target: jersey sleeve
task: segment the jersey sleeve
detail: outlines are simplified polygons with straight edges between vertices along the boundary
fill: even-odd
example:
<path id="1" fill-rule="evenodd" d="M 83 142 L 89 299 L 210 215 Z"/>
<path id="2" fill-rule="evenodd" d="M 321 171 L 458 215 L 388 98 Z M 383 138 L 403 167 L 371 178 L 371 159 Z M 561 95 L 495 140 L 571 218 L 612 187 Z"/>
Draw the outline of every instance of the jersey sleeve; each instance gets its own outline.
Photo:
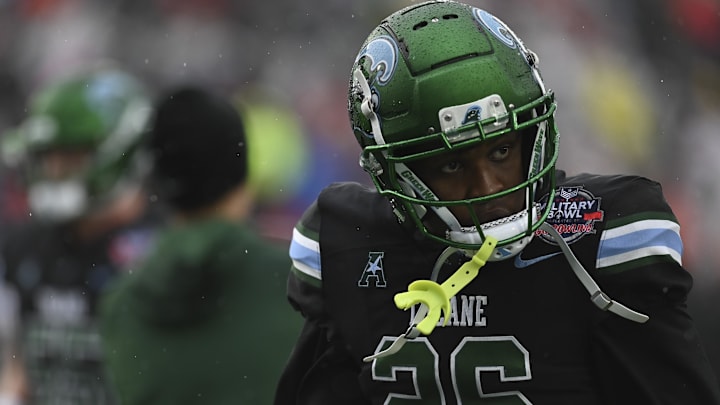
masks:
<path id="1" fill-rule="evenodd" d="M 301 312 L 305 320 L 305 324 L 278 383 L 274 405 L 298 405 L 365 404 L 357 378 L 358 370 L 340 340 L 326 310 L 323 295 L 322 273 L 319 237 L 321 220 L 317 202 L 315 202 L 305 212 L 294 228 L 289 253 L 292 263 L 287 286 L 288 299 L 295 309 Z"/>
<path id="2" fill-rule="evenodd" d="M 288 297 L 295 308 L 302 312 L 305 317 L 311 319 L 320 319 L 324 317 L 324 312 L 322 298 L 322 273 L 319 238 L 320 226 L 320 214 L 316 201 L 306 211 L 294 227 L 289 252 L 292 263 L 291 270 L 288 281 Z"/>
<path id="3" fill-rule="evenodd" d="M 638 176 L 620 184 L 605 196 L 607 221 L 600 235 L 595 262 L 595 278 L 605 292 L 618 301 L 649 316 L 649 320 L 641 325 L 608 313 L 598 318 L 595 328 L 592 358 L 597 365 L 599 380 L 606 403 L 651 403 L 656 404 L 699 403 L 720 404 L 720 391 L 715 383 L 714 373 L 709 364 L 692 320 L 687 312 L 686 300 L 692 285 L 692 276 L 682 265 L 683 247 L 679 224 L 666 200 L 658 183 Z"/>
<path id="4" fill-rule="evenodd" d="M 680 233 L 680 224 L 664 198 L 660 185 L 648 179 L 638 178 L 627 185 L 627 190 L 618 190 L 612 210 L 613 215 L 608 219 L 604 229 L 600 236 L 595 267 L 604 274 L 621 272 L 626 269 L 664 262 L 682 264 L 683 245 Z"/>

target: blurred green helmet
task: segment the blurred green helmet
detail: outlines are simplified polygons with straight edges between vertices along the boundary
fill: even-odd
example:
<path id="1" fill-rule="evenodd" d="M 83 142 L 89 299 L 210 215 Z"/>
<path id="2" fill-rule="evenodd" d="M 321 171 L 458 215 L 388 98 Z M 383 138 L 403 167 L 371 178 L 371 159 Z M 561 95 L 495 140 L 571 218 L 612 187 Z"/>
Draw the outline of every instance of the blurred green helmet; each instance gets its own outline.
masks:
<path id="1" fill-rule="evenodd" d="M 28 200 L 33 218 L 68 221 L 110 201 L 129 186 L 136 186 L 148 167 L 138 153 L 150 111 L 149 100 L 142 85 L 132 76 L 112 68 L 101 68 L 46 86 L 31 98 L 28 116 L 20 126 L 3 137 L 3 161 L 10 166 L 16 166 L 24 172 L 27 182 Z M 48 176 L 49 155 L 81 156 L 83 162 L 71 173 L 61 176 Z"/>
<path id="2" fill-rule="evenodd" d="M 351 72 L 349 91 L 349 115 L 354 134 L 362 148 L 360 164 L 369 173 L 379 192 L 389 198 L 400 221 L 412 224 L 429 238 L 459 249 L 478 249 L 488 234 L 500 241 L 490 260 L 499 260 L 514 256 L 527 244 L 548 213 L 550 207 L 539 202 L 543 195 L 554 191 L 554 172 L 558 148 L 558 134 L 554 119 L 556 106 L 552 92 L 546 90 L 537 66 L 538 59 L 504 23 L 484 10 L 453 1 L 430 1 L 405 8 L 389 16 L 372 31 L 357 56 Z M 513 131 L 521 131 L 527 176 L 521 184 L 494 194 L 463 200 L 441 201 L 410 168 L 414 161 L 469 147 Z M 485 223 L 475 219 L 473 226 L 461 225 L 448 206 L 481 204 L 519 191 L 525 191 L 525 209 L 511 216 Z M 424 220 L 427 215 L 437 215 L 447 227 L 444 235 L 429 231 Z"/>

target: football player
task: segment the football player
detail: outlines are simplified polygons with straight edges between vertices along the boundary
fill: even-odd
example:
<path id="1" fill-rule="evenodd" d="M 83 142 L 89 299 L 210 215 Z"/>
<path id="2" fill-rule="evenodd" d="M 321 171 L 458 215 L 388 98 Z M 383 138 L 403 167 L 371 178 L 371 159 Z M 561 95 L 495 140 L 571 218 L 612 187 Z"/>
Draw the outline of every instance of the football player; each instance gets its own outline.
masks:
<path id="1" fill-rule="evenodd" d="M 331 185 L 320 194 L 295 227 L 290 253 L 294 265 L 288 282 L 289 299 L 307 321 L 277 389 L 276 404 L 501 404 L 719 404 L 720 392 L 684 303 L 693 279 L 682 266 L 682 245 L 678 223 L 657 182 L 637 176 L 568 175 L 555 167 L 559 140 L 554 117 L 557 106 L 538 69 L 538 58 L 501 20 L 484 10 L 453 1 L 432 1 L 413 5 L 388 16 L 370 34 L 357 55 L 351 74 L 348 103 L 351 125 L 362 150 L 360 162 L 374 182 L 375 190 L 351 183 Z"/>
<path id="2" fill-rule="evenodd" d="M 149 207 L 143 185 L 148 164 L 139 151 L 151 107 L 145 86 L 132 76 L 114 66 L 104 65 L 51 83 L 32 97 L 27 119 L 3 140 L 3 157 L 6 164 L 15 164 L 26 180 L 30 220 L 25 226 L 10 235 L 2 248 L 4 305 L 0 305 L 0 317 L 9 321 L 2 324 L 3 348 L 7 357 L 3 363 L 1 390 L 5 400 L 36 404 L 114 404 L 114 397 L 105 377 L 99 334 L 96 328 L 96 310 L 98 298 L 108 282 L 143 256 L 149 247 L 162 216 Z"/>

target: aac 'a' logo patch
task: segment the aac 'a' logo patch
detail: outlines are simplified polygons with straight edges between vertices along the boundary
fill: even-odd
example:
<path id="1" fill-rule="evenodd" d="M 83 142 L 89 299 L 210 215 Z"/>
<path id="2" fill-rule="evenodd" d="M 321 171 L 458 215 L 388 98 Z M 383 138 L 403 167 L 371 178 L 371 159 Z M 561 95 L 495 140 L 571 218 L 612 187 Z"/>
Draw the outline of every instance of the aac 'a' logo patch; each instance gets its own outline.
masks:
<path id="1" fill-rule="evenodd" d="M 587 234 L 595 234 L 595 222 L 604 220 L 604 211 L 600 210 L 601 199 L 583 188 L 576 185 L 576 187 L 559 187 L 556 191 L 546 222 L 553 226 L 568 244 L 576 242 Z M 556 241 L 544 231 L 538 230 L 535 234 L 548 244 L 557 245 Z M 543 211 L 548 203 L 548 194 L 541 201 Z"/>
<path id="2" fill-rule="evenodd" d="M 383 263 L 384 252 L 369 252 L 368 255 L 369 256 L 368 261 L 360 278 L 358 281 L 358 286 L 366 288 L 370 286 L 370 282 L 372 281 L 375 287 L 386 287 L 387 285 L 384 272 Z"/>

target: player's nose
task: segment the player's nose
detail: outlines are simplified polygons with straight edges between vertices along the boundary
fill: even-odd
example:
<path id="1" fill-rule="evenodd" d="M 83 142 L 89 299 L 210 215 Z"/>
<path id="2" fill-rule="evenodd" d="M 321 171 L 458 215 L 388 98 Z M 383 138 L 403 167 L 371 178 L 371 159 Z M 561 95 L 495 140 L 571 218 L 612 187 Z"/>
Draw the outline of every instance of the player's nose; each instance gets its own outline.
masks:
<path id="1" fill-rule="evenodd" d="M 488 165 L 481 161 L 479 161 L 472 164 L 469 173 L 468 179 L 467 198 L 474 198 L 487 196 L 504 190 L 505 186 L 499 174 L 494 172 Z"/>

